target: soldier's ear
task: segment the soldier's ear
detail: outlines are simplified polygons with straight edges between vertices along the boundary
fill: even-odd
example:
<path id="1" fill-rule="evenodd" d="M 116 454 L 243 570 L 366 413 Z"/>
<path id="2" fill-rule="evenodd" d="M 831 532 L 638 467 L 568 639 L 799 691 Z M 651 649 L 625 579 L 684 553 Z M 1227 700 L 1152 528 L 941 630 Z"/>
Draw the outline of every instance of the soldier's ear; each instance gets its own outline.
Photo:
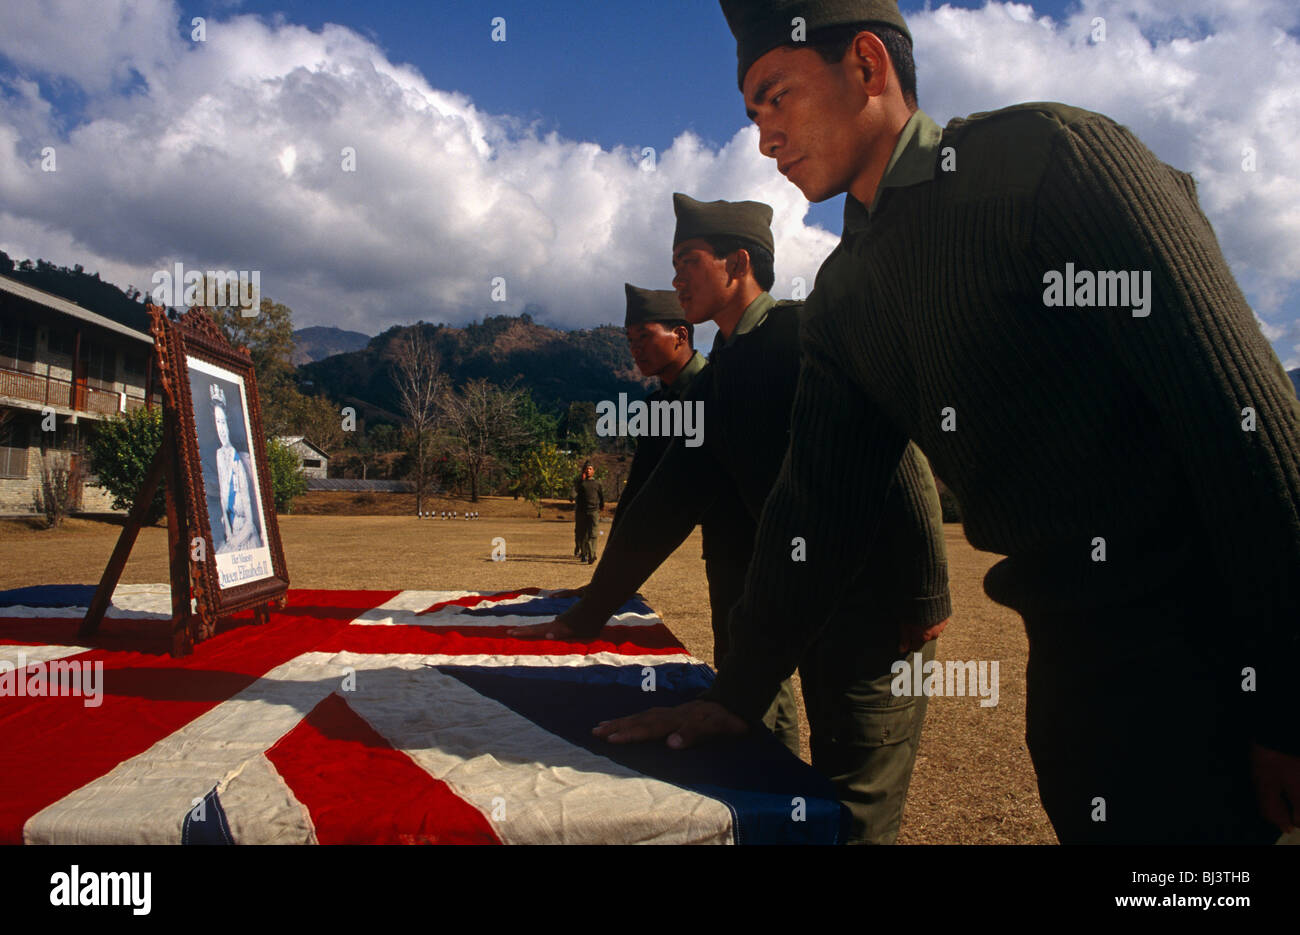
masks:
<path id="1" fill-rule="evenodd" d="M 742 279 L 750 268 L 750 256 L 748 250 L 740 249 L 727 256 L 725 268 L 729 278 L 734 279 Z"/>
<path id="2" fill-rule="evenodd" d="M 869 31 L 862 31 L 854 39 L 849 50 L 849 56 L 853 65 L 861 71 L 863 86 L 872 98 L 884 94 L 890 63 L 888 53 L 879 37 Z"/>

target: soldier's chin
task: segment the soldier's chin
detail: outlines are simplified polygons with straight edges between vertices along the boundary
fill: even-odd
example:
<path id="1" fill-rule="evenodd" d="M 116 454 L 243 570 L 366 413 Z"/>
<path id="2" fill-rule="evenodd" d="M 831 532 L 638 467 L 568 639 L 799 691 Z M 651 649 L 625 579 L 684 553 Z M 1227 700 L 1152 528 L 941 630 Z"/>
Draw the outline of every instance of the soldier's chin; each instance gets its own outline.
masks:
<path id="1" fill-rule="evenodd" d="M 685 319 L 693 325 L 698 325 L 710 320 L 711 315 L 700 313 L 695 310 L 695 302 L 693 300 L 685 302 L 681 302 Z"/>
<path id="2" fill-rule="evenodd" d="M 820 185 L 813 179 L 808 177 L 807 173 L 803 173 L 799 181 L 787 175 L 787 180 L 799 190 L 810 203 L 819 203 L 827 200 L 843 192 L 846 188 L 837 188 L 833 185 Z M 801 162 L 797 168 L 805 168 Z"/>

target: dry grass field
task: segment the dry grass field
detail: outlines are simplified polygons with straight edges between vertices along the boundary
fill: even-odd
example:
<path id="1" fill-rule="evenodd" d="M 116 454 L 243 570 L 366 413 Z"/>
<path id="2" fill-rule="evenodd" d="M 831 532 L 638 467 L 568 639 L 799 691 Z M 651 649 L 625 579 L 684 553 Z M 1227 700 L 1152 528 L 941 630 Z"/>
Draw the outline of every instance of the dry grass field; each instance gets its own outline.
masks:
<path id="1" fill-rule="evenodd" d="M 572 506 L 563 502 L 546 502 L 541 520 L 528 502 L 488 497 L 478 504 L 440 499 L 428 501 L 426 510 L 479 510 L 479 520 L 416 519 L 413 496 L 313 493 L 295 502 L 295 513 L 279 520 L 292 587 L 504 590 L 522 586 L 571 587 L 587 582 L 591 569 L 573 558 Z M 947 528 L 954 616 L 938 645 L 938 659 L 999 661 L 999 705 L 981 708 L 977 697 L 932 697 L 899 843 L 1054 843 L 1056 839 L 1038 800 L 1034 773 L 1024 743 L 1024 674 L 1028 648 L 1019 616 L 984 597 L 982 576 L 998 557 L 971 549 L 957 524 Z M 0 519 L 0 588 L 49 583 L 96 583 L 120 531 L 120 520 L 73 519 L 56 531 L 38 529 L 36 520 Z M 698 530 L 648 581 L 641 592 L 694 655 L 712 660 L 712 640 Z M 121 580 L 127 584 L 166 581 L 165 528 L 143 530 Z M 493 537 L 506 539 L 507 560 L 490 560 Z M 806 720 L 802 745 L 807 750 Z"/>

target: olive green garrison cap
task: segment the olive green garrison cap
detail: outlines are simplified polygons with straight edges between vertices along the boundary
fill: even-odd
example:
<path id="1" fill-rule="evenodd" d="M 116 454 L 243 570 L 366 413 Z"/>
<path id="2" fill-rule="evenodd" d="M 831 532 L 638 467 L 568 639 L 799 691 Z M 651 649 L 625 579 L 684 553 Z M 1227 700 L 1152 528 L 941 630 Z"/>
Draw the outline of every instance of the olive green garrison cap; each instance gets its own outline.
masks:
<path id="1" fill-rule="evenodd" d="M 679 322 L 685 320 L 685 313 L 674 290 L 647 290 L 625 283 L 626 301 L 625 327 L 652 322 Z"/>
<path id="2" fill-rule="evenodd" d="M 857 23 L 878 23 L 892 26 L 911 39 L 911 34 L 895 0 L 720 0 L 722 10 L 737 44 L 738 66 L 738 83 L 743 88 L 744 78 L 755 61 L 774 48 L 794 44 L 795 18 L 802 17 L 804 37 L 822 28 Z"/>
<path id="3" fill-rule="evenodd" d="M 673 246 L 694 238 L 733 238 L 752 243 L 774 254 L 774 240 L 771 228 L 773 210 L 769 205 L 753 201 L 733 202 L 721 201 L 701 202 L 681 193 L 674 193 L 673 199 L 676 222 Z"/>

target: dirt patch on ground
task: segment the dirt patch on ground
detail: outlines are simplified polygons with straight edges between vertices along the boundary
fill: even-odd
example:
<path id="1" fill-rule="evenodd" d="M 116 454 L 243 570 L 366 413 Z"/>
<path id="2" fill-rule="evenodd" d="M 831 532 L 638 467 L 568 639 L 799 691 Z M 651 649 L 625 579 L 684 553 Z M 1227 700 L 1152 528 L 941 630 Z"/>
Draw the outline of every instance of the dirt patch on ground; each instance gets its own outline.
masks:
<path id="1" fill-rule="evenodd" d="M 478 511 L 480 519 L 416 519 L 413 495 L 376 494 L 376 503 L 355 502 L 353 493 L 313 492 L 295 503 L 295 513 L 279 520 L 293 587 L 356 589 L 509 589 L 523 586 L 574 587 L 590 580 L 590 568 L 573 559 L 572 503 L 545 500 L 542 520 L 528 501 L 492 497 L 475 504 L 450 498 L 431 498 L 426 510 Z M 1024 743 L 1025 668 L 1027 645 L 1019 616 L 983 595 L 982 576 L 999 557 L 971 549 L 958 525 L 948 525 L 947 532 L 954 617 L 938 644 L 938 659 L 999 661 L 999 704 L 982 708 L 977 697 L 931 698 L 899 843 L 1050 843 L 1056 840 L 1038 800 L 1035 777 Z M 77 518 L 54 531 L 39 530 L 29 519 L 0 520 L 0 588 L 63 583 L 97 583 L 120 532 L 121 522 Z M 700 538 L 697 530 L 648 581 L 641 592 L 693 655 L 711 662 L 713 650 Z M 121 579 L 128 584 L 167 581 L 165 527 L 143 529 Z M 493 538 L 506 539 L 506 562 L 492 561 Z M 601 523 L 600 551 L 609 529 L 608 517 Z M 802 725 L 805 758 L 808 750 L 806 718 Z"/>

